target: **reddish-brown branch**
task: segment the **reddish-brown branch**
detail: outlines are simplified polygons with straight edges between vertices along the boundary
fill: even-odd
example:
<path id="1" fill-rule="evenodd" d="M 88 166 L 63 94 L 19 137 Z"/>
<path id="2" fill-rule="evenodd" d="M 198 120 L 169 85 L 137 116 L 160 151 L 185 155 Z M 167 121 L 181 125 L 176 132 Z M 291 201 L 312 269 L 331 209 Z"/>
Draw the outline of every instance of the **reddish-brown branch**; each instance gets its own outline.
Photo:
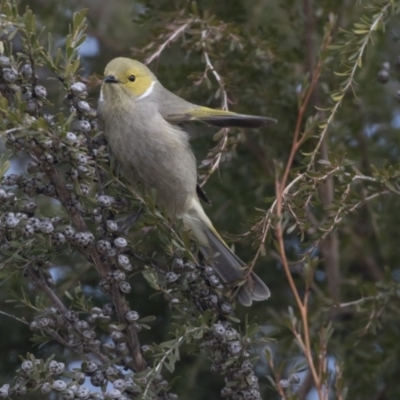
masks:
<path id="1" fill-rule="evenodd" d="M 300 138 L 306 110 L 313 95 L 322 71 L 323 61 L 319 60 L 318 64 L 312 74 L 312 78 L 309 86 L 302 100 L 299 110 L 293 137 L 292 146 L 281 181 L 278 177 L 275 182 L 276 190 L 276 214 L 278 221 L 275 228 L 275 232 L 278 243 L 279 251 L 286 277 L 293 294 L 301 316 L 303 331 L 303 336 L 296 331 L 296 337 L 303 350 L 305 356 L 320 400 L 324 398 L 323 396 L 321 378 L 317 371 L 312 352 L 308 320 L 308 309 L 309 287 L 307 287 L 303 301 L 301 299 L 291 272 L 285 249 L 282 223 L 284 194 L 294 160 L 297 153 L 307 136 L 305 134 Z M 323 50 L 327 47 L 330 41 L 330 36 L 328 35 L 323 45 Z"/>

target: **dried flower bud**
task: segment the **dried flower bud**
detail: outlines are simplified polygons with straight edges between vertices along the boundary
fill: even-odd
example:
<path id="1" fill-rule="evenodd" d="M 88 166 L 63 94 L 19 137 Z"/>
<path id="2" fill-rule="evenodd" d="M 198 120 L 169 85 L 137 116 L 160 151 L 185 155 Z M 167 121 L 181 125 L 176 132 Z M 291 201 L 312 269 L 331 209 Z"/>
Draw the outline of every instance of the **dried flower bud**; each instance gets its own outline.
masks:
<path id="1" fill-rule="evenodd" d="M 83 132 L 90 132 L 91 128 L 91 127 L 90 123 L 86 120 L 79 120 L 78 125 L 77 123 L 78 130 L 82 131 Z"/>
<path id="2" fill-rule="evenodd" d="M 11 83 L 15 81 L 17 77 L 17 75 L 14 69 L 12 68 L 3 68 L 2 71 L 3 79 L 7 82 Z"/>
<path id="3" fill-rule="evenodd" d="M 11 65 L 11 62 L 9 57 L 2 55 L 0 55 L 0 66 L 2 67 L 6 67 Z"/>
<path id="4" fill-rule="evenodd" d="M 77 390 L 76 395 L 79 399 L 86 399 L 88 398 L 90 394 L 90 390 L 88 388 L 84 387 L 81 387 Z"/>
<path id="5" fill-rule="evenodd" d="M 97 370 L 98 370 L 98 365 L 94 362 L 92 361 L 88 361 L 90 362 L 87 362 L 85 370 L 86 373 L 90 374 Z"/>
<path id="6" fill-rule="evenodd" d="M 102 309 L 102 313 L 107 316 L 110 316 L 114 314 L 115 310 L 115 308 L 113 304 L 109 303 L 107 304 L 105 304 Z M 125 279 L 125 275 L 124 273 L 124 277 Z"/>
<path id="7" fill-rule="evenodd" d="M 166 280 L 168 283 L 172 283 L 176 281 L 176 279 L 177 281 L 180 275 L 175 273 L 176 272 L 167 272 L 165 276 Z"/>
<path id="8" fill-rule="evenodd" d="M 118 389 L 118 390 L 122 391 L 126 388 L 127 384 L 125 380 L 126 379 L 118 379 L 114 381 L 113 384 L 114 389 Z"/>
<path id="9" fill-rule="evenodd" d="M 227 302 L 223 302 L 221 305 L 221 311 L 226 314 L 228 314 L 232 313 L 232 308 L 231 304 Z"/>
<path id="10" fill-rule="evenodd" d="M 53 381 L 52 388 L 58 391 L 62 391 L 66 389 L 67 385 L 64 381 L 60 380 Z"/>
<path id="11" fill-rule="evenodd" d="M 6 228 L 11 229 L 15 228 L 19 223 L 21 221 L 13 215 L 9 215 L 5 217 L 4 218 L 4 224 Z M 12 214 L 14 213 L 9 213 Z"/>
<path id="12" fill-rule="evenodd" d="M 24 238 L 28 238 L 32 236 L 33 235 L 35 231 L 32 225 L 28 224 L 26 224 L 22 229 L 22 234 Z"/>
<path id="13" fill-rule="evenodd" d="M 122 237 L 119 237 L 115 239 L 114 242 L 115 247 L 119 249 L 122 249 L 126 247 L 128 243 L 126 239 Z"/>
<path id="14" fill-rule="evenodd" d="M 47 153 L 44 153 L 40 158 L 40 164 L 45 167 L 48 167 L 54 163 L 54 158 L 51 154 Z"/>
<path id="15" fill-rule="evenodd" d="M 5 177 L 4 178 L 4 182 L 3 180 L 4 185 L 8 186 L 12 186 L 16 185 L 21 178 L 22 177 L 21 174 L 10 174 Z"/>
<path id="16" fill-rule="evenodd" d="M 84 373 L 82 372 L 75 372 L 74 375 L 74 380 L 80 385 L 84 383 L 86 378 Z"/>
<path id="17" fill-rule="evenodd" d="M 228 349 L 231 355 L 236 355 L 240 353 L 242 349 L 242 347 L 240 341 L 233 341 L 228 343 Z"/>
<path id="18" fill-rule="evenodd" d="M 87 89 L 86 85 L 82 82 L 74 82 L 76 83 L 72 84 L 70 88 L 72 95 L 77 96 L 81 95 L 83 92 L 87 91 Z"/>
<path id="19" fill-rule="evenodd" d="M 133 268 L 128 257 L 126 255 L 120 254 L 117 259 L 118 266 L 122 268 L 127 271 L 132 271 Z"/>
<path id="20" fill-rule="evenodd" d="M 51 319 L 46 317 L 42 317 L 44 318 L 40 318 L 38 322 L 38 326 L 40 329 L 44 329 L 50 326 L 51 324 Z"/>
<path id="21" fill-rule="evenodd" d="M 14 388 L 14 392 L 16 396 L 22 396 L 26 394 L 26 386 L 22 386 L 21 384 L 17 384 Z"/>
<path id="22" fill-rule="evenodd" d="M 100 206 L 105 208 L 109 207 L 114 203 L 114 199 L 112 196 L 102 195 L 100 196 L 98 196 L 97 201 Z"/>
<path id="23" fill-rule="evenodd" d="M 120 281 L 118 285 L 121 292 L 125 294 L 127 294 L 131 292 L 131 287 L 129 283 L 125 281 Z"/>
<path id="24" fill-rule="evenodd" d="M 122 343 L 118 343 L 116 347 L 118 355 L 125 356 L 129 354 L 129 349 L 126 343 L 124 342 L 120 342 Z"/>
<path id="25" fill-rule="evenodd" d="M 110 337 L 113 341 L 113 342 L 117 344 L 123 341 L 125 341 L 125 336 L 121 331 L 115 330 L 110 333 Z"/>
<path id="26" fill-rule="evenodd" d="M 32 361 L 27 360 L 23 362 L 21 366 L 21 370 L 22 370 L 27 373 L 28 373 L 33 369 L 33 365 Z"/>
<path id="27" fill-rule="evenodd" d="M 80 165 L 86 165 L 87 163 L 87 156 L 85 154 L 81 153 L 76 153 L 74 156 L 75 162 Z"/>
<path id="28" fill-rule="evenodd" d="M 188 282 L 192 282 L 196 280 L 197 278 L 197 273 L 195 272 L 190 272 L 186 274 L 186 279 Z"/>
<path id="29" fill-rule="evenodd" d="M 108 252 L 111 248 L 111 244 L 108 240 L 100 239 L 96 244 L 96 248 L 99 253 L 103 254 Z"/>
<path id="30" fill-rule="evenodd" d="M 380 83 L 384 84 L 388 82 L 390 78 L 390 75 L 388 71 L 383 69 L 379 71 L 378 74 L 377 78 Z"/>
<path id="31" fill-rule="evenodd" d="M 215 274 L 215 270 L 211 267 L 210 266 L 206 266 L 205 268 L 204 266 L 204 274 L 207 276 L 211 276 Z"/>
<path id="32" fill-rule="evenodd" d="M 87 112 L 91 110 L 91 108 L 88 102 L 81 100 L 79 101 L 77 101 L 76 105 L 78 110 L 83 113 Z"/>
<path id="33" fill-rule="evenodd" d="M 0 398 L 4 399 L 8 397 L 9 393 L 9 384 L 4 384 L 4 385 L 0 387 Z M 1 59 L 1 55 L 0 57 Z"/>
<path id="34" fill-rule="evenodd" d="M 33 72 L 30 64 L 24 64 L 21 69 L 20 72 L 23 78 L 26 79 L 27 79 L 31 77 Z"/>
<path id="35" fill-rule="evenodd" d="M 102 213 L 100 208 L 97 208 L 93 210 L 92 214 L 92 218 L 95 223 L 101 223 L 103 218 L 102 217 Z"/>
<path id="36" fill-rule="evenodd" d="M 226 340 L 230 341 L 233 340 L 237 339 L 239 337 L 238 333 L 235 328 L 229 327 L 227 329 L 226 327 L 225 336 Z"/>
<path id="37" fill-rule="evenodd" d="M 65 173 L 66 177 L 66 180 L 69 182 L 71 182 L 77 179 L 78 179 L 79 175 L 77 170 L 73 168 L 71 168 Z"/>
<path id="38" fill-rule="evenodd" d="M 103 343 L 102 346 L 103 351 L 108 354 L 114 353 L 116 349 L 116 345 L 112 342 L 108 342 L 110 343 Z"/>
<path id="39" fill-rule="evenodd" d="M 118 229 L 118 225 L 115 221 L 111 220 L 107 220 L 106 223 L 106 228 L 108 232 L 116 232 Z"/>
<path id="40" fill-rule="evenodd" d="M 103 385 L 106 381 L 104 374 L 100 371 L 99 370 L 94 372 L 90 379 L 91 384 L 96 387 L 99 387 Z"/>
<path id="41" fill-rule="evenodd" d="M 101 279 L 99 283 L 99 287 L 101 292 L 106 293 L 108 293 L 110 291 L 111 287 L 110 283 L 105 279 Z"/>
<path id="42" fill-rule="evenodd" d="M 125 275 L 122 271 L 114 270 L 113 271 L 109 271 L 107 274 L 106 279 L 111 283 L 123 281 L 125 279 Z"/>
<path id="43" fill-rule="evenodd" d="M 75 232 L 73 228 L 70 226 L 68 226 L 64 229 L 63 233 L 67 239 L 72 238 Z"/>
<path id="44" fill-rule="evenodd" d="M 65 368 L 65 364 L 61 362 L 58 362 L 54 360 L 52 360 L 49 365 L 49 370 L 51 374 L 55 375 L 59 375 L 64 372 Z"/>
<path id="45" fill-rule="evenodd" d="M 81 195 L 86 197 L 87 196 L 90 194 L 90 190 L 91 190 L 90 186 L 86 184 L 81 184 L 80 187 Z"/>
<path id="46" fill-rule="evenodd" d="M 47 97 L 47 91 L 45 87 L 41 85 L 37 85 L 36 87 L 35 85 L 34 92 L 35 94 L 38 98 L 43 99 Z"/>
<path id="47" fill-rule="evenodd" d="M 121 397 L 121 393 L 120 390 L 116 389 L 113 389 L 106 393 L 106 397 L 110 399 L 119 399 Z"/>
<path id="48" fill-rule="evenodd" d="M 51 222 L 51 221 L 46 219 L 41 222 L 39 229 L 42 233 L 50 233 L 54 230 L 54 226 Z"/>
<path id="49" fill-rule="evenodd" d="M 222 337 L 225 336 L 226 331 L 223 325 L 219 323 L 215 324 L 214 323 L 213 330 L 214 334 L 218 337 Z"/>
<path id="50" fill-rule="evenodd" d="M 78 246 L 79 247 L 83 247 L 87 246 L 93 242 L 94 240 L 93 234 L 90 232 L 79 232 L 75 234 L 73 240 L 74 244 Z"/>
<path id="51" fill-rule="evenodd" d="M 79 320 L 79 315 L 76 311 L 72 310 L 69 310 L 65 315 L 65 317 L 69 322 L 74 323 Z"/>
<path id="52" fill-rule="evenodd" d="M 211 286 L 213 287 L 217 287 L 221 286 L 221 283 L 219 278 L 215 275 L 210 275 L 208 279 Z"/>
<path id="53" fill-rule="evenodd" d="M 73 390 L 69 389 L 66 389 L 61 395 L 61 399 L 64 400 L 74 400 L 75 398 L 75 392 Z"/>
<path id="54" fill-rule="evenodd" d="M 52 391 L 52 387 L 50 383 L 48 382 L 44 382 L 41 388 L 41 392 L 44 394 L 48 394 Z"/>
<path id="55" fill-rule="evenodd" d="M 241 369 L 245 375 L 249 375 L 253 373 L 254 372 L 254 368 L 252 362 L 248 360 L 247 360 L 242 363 Z"/>
<path id="56" fill-rule="evenodd" d="M 132 323 L 136 321 L 140 318 L 139 313 L 133 310 L 130 310 L 125 313 L 125 318 L 128 323 Z"/>

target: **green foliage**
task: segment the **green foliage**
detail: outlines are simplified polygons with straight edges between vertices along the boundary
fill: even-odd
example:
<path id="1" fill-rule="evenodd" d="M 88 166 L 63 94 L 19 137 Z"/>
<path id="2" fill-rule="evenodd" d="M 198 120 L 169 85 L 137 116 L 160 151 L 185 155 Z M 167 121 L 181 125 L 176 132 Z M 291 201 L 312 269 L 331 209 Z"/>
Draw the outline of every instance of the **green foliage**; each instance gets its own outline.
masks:
<path id="1" fill-rule="evenodd" d="M 297 1 L 269 2 L 265 0 L 221 2 L 153 1 L 110 3 L 102 0 L 98 6 L 81 11 L 79 2 L 28 1 L 29 9 L 13 1 L 1 0 L 0 35 L 0 98 L 0 128 L 6 147 L 0 161 L 0 212 L 1 280 L 1 317 L 8 322 L 15 312 L 17 323 L 0 348 L 5 353 L 14 338 L 19 355 L 32 351 L 27 343 L 40 344 L 39 355 L 27 354 L 22 363 L 14 381 L 4 374 L 10 396 L 33 392 L 33 399 L 64 377 L 79 388 L 82 374 L 99 379 L 97 386 L 106 392 L 106 383 L 124 378 L 113 366 L 127 367 L 128 396 L 136 398 L 175 398 L 170 389 L 184 398 L 260 398 L 253 367 L 256 360 L 262 398 L 304 399 L 313 388 L 320 398 L 399 398 L 397 380 L 398 363 L 399 247 L 397 243 L 400 209 L 398 115 L 399 64 L 397 46 L 400 3 L 393 0 L 355 3 Z M 147 62 L 167 88 L 194 102 L 277 118 L 279 123 L 269 130 L 257 132 L 225 129 L 216 133 L 197 126 L 192 141 L 199 160 L 199 177 L 214 205 L 206 210 L 221 232 L 232 232 L 237 252 L 272 287 L 272 298 L 245 311 L 236 306 L 227 287 L 209 287 L 205 265 L 196 266 L 197 249 L 179 222 L 173 225 L 155 205 L 154 193 L 134 192 L 110 161 L 96 118 L 97 77 L 111 57 L 124 54 Z M 97 39 L 102 53 L 94 58 L 80 56 L 79 49 L 88 36 Z M 52 352 L 66 361 L 79 360 L 82 366 L 73 372 L 53 363 Z M 129 214 L 142 208 L 142 214 L 128 234 L 119 228 L 138 218 Z M 18 368 L 19 360 L 3 358 L 2 371 Z M 82 81 L 89 86 L 80 92 L 74 85 Z M 124 239 L 122 248 L 115 245 L 116 239 Z M 58 377 L 49 368 L 63 369 Z M 36 333 L 27 332 L 24 319 Z M 140 311 L 129 314 L 131 304 Z M 112 338 L 115 347 L 104 345 Z"/>

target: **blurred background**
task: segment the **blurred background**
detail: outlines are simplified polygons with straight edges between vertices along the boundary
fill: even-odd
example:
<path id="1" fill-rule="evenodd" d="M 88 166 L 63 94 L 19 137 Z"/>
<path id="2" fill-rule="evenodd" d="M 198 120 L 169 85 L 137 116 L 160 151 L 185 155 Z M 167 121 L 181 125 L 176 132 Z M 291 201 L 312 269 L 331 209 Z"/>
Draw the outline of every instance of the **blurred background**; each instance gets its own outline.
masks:
<path id="1" fill-rule="evenodd" d="M 202 1 L 166 0 L 141 1 L 129 0 L 28 0 L 19 2 L 22 11 L 28 5 L 37 17 L 39 26 L 52 34 L 56 47 L 62 47 L 74 12 L 86 7 L 88 21 L 87 38 L 80 48 L 82 78 L 94 83 L 100 78 L 107 62 L 118 56 L 132 57 L 143 61 L 157 50 L 166 32 L 174 30 L 195 13 L 216 29 L 222 25 L 220 37 L 214 32 L 208 45 L 208 53 L 215 69 L 223 77 L 231 111 L 275 117 L 279 122 L 273 127 L 255 131 L 233 131 L 229 148 L 218 171 L 211 176 L 204 187 L 213 204 L 205 209 L 222 235 L 235 246 L 236 253 L 245 261 L 253 259 L 257 244 L 245 234 L 271 204 L 275 191 L 275 173 L 287 162 L 298 112 L 298 95 L 316 65 L 325 26 L 330 14 L 338 16 L 332 43 L 343 40 L 343 30 L 350 29 L 363 15 L 367 1 L 257 0 Z M 397 196 L 376 199 L 356 213 L 346 216 L 344 223 L 329 239 L 318 246 L 312 255 L 320 257 L 310 302 L 310 331 L 313 338 L 317 338 L 321 327 L 330 323 L 334 330 L 328 347 L 329 371 L 335 375 L 335 361 L 343 366 L 343 382 L 349 386 L 349 399 L 394 399 L 400 397 L 400 389 L 396 380 L 399 370 L 399 309 L 397 283 L 400 278 L 400 248 L 399 244 L 400 208 Z M 327 153 L 350 160 L 362 174 L 373 175 L 376 170 L 391 176 L 397 171 L 400 146 L 399 79 L 400 74 L 399 17 L 391 19 L 384 34 L 377 35 L 369 48 L 351 94 L 345 99 L 323 149 Z M 266 302 L 254 304 L 251 309 L 238 309 L 238 317 L 256 321 L 274 341 L 269 345 L 284 376 L 297 369 L 302 379 L 307 377 L 306 369 L 287 324 L 288 307 L 295 304 L 277 253 L 270 238 L 267 251 L 257 262 L 255 270 L 271 289 L 272 297 Z M 167 47 L 149 66 L 167 89 L 193 102 L 219 108 L 222 104 L 222 95 L 211 72 L 204 80 L 205 61 L 197 29 L 193 28 Z M 180 377 L 173 390 L 183 398 L 217 400 L 222 382 L 208 372 L 210 364 L 206 357 L 184 354 L 175 374 Z M 142 277 L 135 277 L 131 298 L 135 308 L 142 316 L 157 315 L 151 330 L 141 333 L 142 344 L 167 341 L 171 330 L 168 306 L 159 296 L 151 297 L 152 291 Z M 29 328 L 0 314 L 0 382 L 9 379 L 19 364 L 18 356 L 31 348 Z M 93 303 L 103 304 L 108 301 L 95 289 L 98 281 L 95 271 L 86 270 L 84 260 L 77 259 L 74 265 L 61 265 L 54 273 L 59 289 L 70 290 L 85 277 L 84 295 L 93 296 Z M 315 106 L 324 109 L 329 105 L 329 92 L 337 88 L 341 80 L 332 72 L 345 67 L 341 64 L 339 54 L 332 51 L 325 59 L 326 65 L 306 115 L 315 115 Z M 195 126 L 191 132 L 193 148 L 200 164 L 215 145 L 213 129 Z M 330 313 L 328 304 L 353 301 L 365 296 L 374 296 L 380 290 L 391 293 L 384 305 L 377 301 L 340 313 Z M 262 356 L 256 367 L 265 400 L 279 398 L 266 377 L 270 372 L 260 347 L 254 351 Z M 316 239 L 310 232 L 302 243 L 296 231 L 285 236 L 287 251 L 293 260 Z M 61 104 L 63 96 L 54 77 L 44 68 L 38 72 L 56 108 Z M 55 344 L 49 343 L 35 349 L 36 357 L 46 357 L 53 353 L 73 364 L 74 358 Z M 29 311 L 4 301 L 10 298 L 9 291 L 0 290 L 1 310 L 30 320 Z M 327 187 L 321 186 L 315 206 L 317 217 L 323 218 Z M 302 166 L 302 156 L 315 147 L 315 140 L 306 143 L 294 161 L 294 168 Z M 91 103 L 96 108 L 99 86 L 93 84 L 90 91 Z M 27 283 L 23 278 L 14 278 L 11 285 L 16 291 Z M 150 237 L 151 251 L 162 251 L 162 246 Z M 296 282 L 301 286 L 302 282 L 294 264 L 293 269 Z M 336 199 L 335 186 L 331 182 L 332 199 Z M 329 271 L 336 271 L 335 279 L 329 281 Z M 22 167 L 19 160 L 12 165 L 15 170 Z"/>

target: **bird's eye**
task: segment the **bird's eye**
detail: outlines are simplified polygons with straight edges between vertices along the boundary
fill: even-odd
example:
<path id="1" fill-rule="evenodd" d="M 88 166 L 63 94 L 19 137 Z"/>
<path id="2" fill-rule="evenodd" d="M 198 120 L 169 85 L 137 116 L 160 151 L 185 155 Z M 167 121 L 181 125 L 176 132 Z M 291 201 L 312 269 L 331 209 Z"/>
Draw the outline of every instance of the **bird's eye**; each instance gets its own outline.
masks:
<path id="1" fill-rule="evenodd" d="M 129 79 L 130 82 L 134 82 L 136 80 L 136 76 L 132 74 L 133 75 L 130 75 L 128 79 Z"/>

